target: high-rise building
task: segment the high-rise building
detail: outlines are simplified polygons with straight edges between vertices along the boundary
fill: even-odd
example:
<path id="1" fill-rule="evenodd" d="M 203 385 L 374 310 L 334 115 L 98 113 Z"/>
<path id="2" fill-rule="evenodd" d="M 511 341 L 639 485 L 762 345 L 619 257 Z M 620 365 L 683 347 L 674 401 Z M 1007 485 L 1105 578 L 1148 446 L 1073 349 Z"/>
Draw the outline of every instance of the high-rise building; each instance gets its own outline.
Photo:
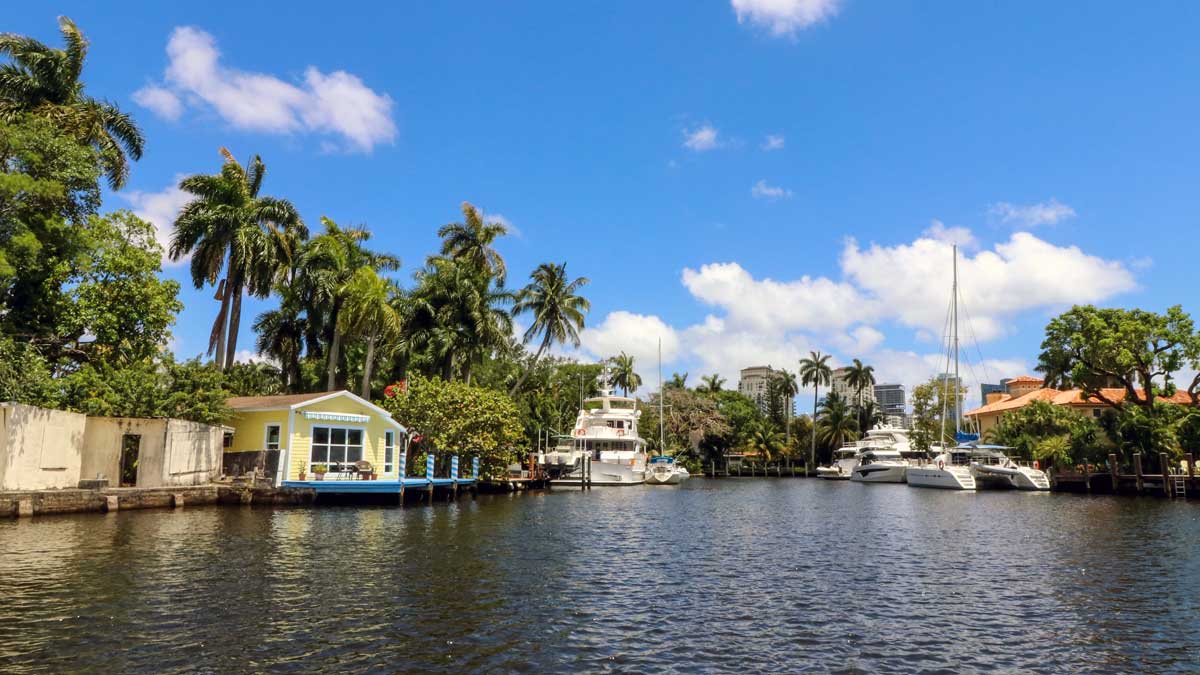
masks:
<path id="1" fill-rule="evenodd" d="M 989 393 L 990 394 L 996 393 L 1003 394 L 1007 392 L 1007 385 L 1009 381 L 1009 378 L 1004 378 L 997 384 L 980 383 L 980 400 L 983 402 L 987 402 Z"/>
<path id="2" fill-rule="evenodd" d="M 959 411 L 965 411 L 965 398 L 966 392 L 963 387 L 961 378 L 944 373 L 940 373 L 934 378 L 939 390 L 949 392 L 957 392 L 959 401 Z M 949 398 L 949 405 L 953 405 L 953 400 Z"/>
<path id="3" fill-rule="evenodd" d="M 738 385 L 738 391 L 755 402 L 762 414 L 768 414 L 770 410 L 769 383 L 771 379 L 777 371 L 768 365 L 744 368 L 740 372 L 740 377 Z M 784 411 L 794 411 L 794 397 L 789 396 L 784 405 Z"/>
<path id="4" fill-rule="evenodd" d="M 848 366 L 832 370 L 832 380 L 831 391 L 836 393 L 850 405 L 863 404 L 875 401 L 873 387 L 864 387 L 859 393 L 848 381 L 850 369 Z"/>
<path id="5" fill-rule="evenodd" d="M 907 427 L 906 400 L 906 392 L 904 384 L 876 384 L 873 389 L 874 397 L 880 413 L 885 419 L 889 426 L 900 427 Z"/>

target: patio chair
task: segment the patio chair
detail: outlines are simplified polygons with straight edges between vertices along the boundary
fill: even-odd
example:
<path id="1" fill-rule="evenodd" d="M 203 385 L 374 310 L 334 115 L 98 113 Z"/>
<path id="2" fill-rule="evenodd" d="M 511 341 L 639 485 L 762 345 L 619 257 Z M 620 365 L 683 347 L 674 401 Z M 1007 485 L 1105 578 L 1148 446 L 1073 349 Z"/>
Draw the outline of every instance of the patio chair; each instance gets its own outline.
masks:
<path id="1" fill-rule="evenodd" d="M 351 465 L 353 469 L 358 475 L 360 479 L 365 480 L 370 478 L 370 476 L 374 473 L 373 466 L 369 461 L 364 460 L 360 460 Z"/>

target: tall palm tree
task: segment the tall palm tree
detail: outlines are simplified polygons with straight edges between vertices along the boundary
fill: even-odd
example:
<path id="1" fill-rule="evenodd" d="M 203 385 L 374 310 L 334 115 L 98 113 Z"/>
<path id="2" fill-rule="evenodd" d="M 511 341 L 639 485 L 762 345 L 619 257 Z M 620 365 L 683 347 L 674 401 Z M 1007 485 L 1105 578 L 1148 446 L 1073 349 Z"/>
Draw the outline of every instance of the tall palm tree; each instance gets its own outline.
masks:
<path id="1" fill-rule="evenodd" d="M 635 369 L 634 357 L 621 351 L 621 354 L 610 359 L 614 386 L 621 387 L 624 396 L 635 391 L 642 385 L 642 379 Z"/>
<path id="2" fill-rule="evenodd" d="M 823 443 L 830 447 L 839 447 L 857 436 L 858 425 L 849 407 L 840 396 L 830 395 L 822 404 L 817 417 L 817 423 L 815 436 L 819 435 Z"/>
<path id="3" fill-rule="evenodd" d="M 289 269 L 295 242 L 307 236 L 307 230 L 294 206 L 287 200 L 259 195 L 265 173 L 265 165 L 256 154 L 245 168 L 226 149 L 221 147 L 224 163 L 220 174 L 189 176 L 180 181 L 180 189 L 194 198 L 181 209 L 175 221 L 169 252 L 174 261 L 191 254 L 191 276 L 197 290 L 207 284 L 217 286 L 217 298 L 221 304 L 209 339 L 209 353 L 214 354 L 218 367 L 224 369 L 233 362 L 239 333 L 242 298 L 245 291 L 264 298 L 283 269 Z"/>
<path id="4" fill-rule="evenodd" d="M 785 416 L 786 441 L 790 446 L 790 423 L 793 412 L 792 402 L 799 391 L 800 387 L 795 374 L 785 369 L 781 369 L 773 374 L 770 384 L 773 395 L 778 396 L 785 409 Z"/>
<path id="5" fill-rule="evenodd" d="M 873 400 L 867 400 L 853 407 L 857 422 L 858 428 L 862 434 L 866 435 L 866 432 L 880 424 L 884 421 L 884 416 Z"/>
<path id="6" fill-rule="evenodd" d="M 819 395 L 819 389 L 821 385 L 829 386 L 832 382 L 832 371 L 828 363 L 830 356 L 817 351 L 812 351 L 809 356 L 801 360 L 799 371 L 802 385 L 814 387 L 814 399 L 813 414 L 815 420 Z M 809 462 L 805 473 L 815 464 L 815 455 L 816 433 L 812 433 Z"/>
<path id="7" fill-rule="evenodd" d="M 479 211 L 468 202 L 463 202 L 462 207 L 464 222 L 446 224 L 438 230 L 438 235 L 443 240 L 441 250 L 442 255 L 461 262 L 465 262 L 475 269 L 496 279 L 497 283 L 502 286 L 506 277 L 506 266 L 503 259 L 493 246 L 496 240 L 507 233 L 507 228 L 500 222 L 485 222 Z"/>
<path id="8" fill-rule="evenodd" d="M 681 390 L 686 389 L 686 383 L 689 374 L 685 372 L 686 373 L 672 373 L 671 378 L 664 384 L 664 388 L 668 388 Z"/>
<path id="9" fill-rule="evenodd" d="M 340 328 L 340 317 L 345 301 L 349 283 L 360 268 L 367 267 L 378 272 L 398 269 L 401 261 L 393 255 L 371 252 L 364 245 L 372 235 L 363 227 L 343 227 L 324 215 L 321 219 L 325 232 L 308 242 L 300 255 L 300 264 L 306 282 L 311 288 L 308 297 L 314 304 L 309 310 L 310 319 L 321 313 L 326 351 L 326 390 L 337 389 L 337 373 L 341 358 L 342 332 Z"/>
<path id="10" fill-rule="evenodd" d="M 307 322 L 301 311 L 295 292 L 290 286 L 282 286 L 276 290 L 280 293 L 280 307 L 260 313 L 253 324 L 253 329 L 257 336 L 255 345 L 258 353 L 267 355 L 278 361 L 284 390 L 293 393 L 300 393 L 301 383 L 300 358 L 304 348 L 303 340 Z"/>
<path id="11" fill-rule="evenodd" d="M 371 380 L 376 354 L 376 346 L 380 339 L 388 340 L 400 334 L 401 328 L 401 316 L 392 303 L 395 285 L 379 275 L 372 266 L 363 266 L 358 269 L 340 291 L 344 299 L 343 311 L 340 316 L 338 329 L 340 333 L 362 336 L 366 341 L 361 396 L 369 400 L 371 396 Z"/>
<path id="12" fill-rule="evenodd" d="M 118 190 L 125 184 L 129 173 L 128 158 L 141 159 L 145 137 L 131 117 L 113 104 L 86 96 L 81 78 L 89 43 L 74 22 L 62 15 L 58 21 L 66 49 L 55 49 L 31 38 L 11 33 L 0 34 L 0 53 L 8 57 L 10 62 L 0 65 L 0 121 L 10 122 L 27 113 L 48 120 L 96 150 L 111 189 Z"/>
<path id="13" fill-rule="evenodd" d="M 718 374 L 707 375 L 701 378 L 703 383 L 699 389 L 707 393 L 714 394 L 718 393 L 722 391 L 722 385 L 727 381 Z"/>
<path id="14" fill-rule="evenodd" d="M 442 257 L 432 257 L 416 275 L 417 285 L 410 297 L 410 336 L 415 348 L 422 350 L 433 359 L 442 378 L 448 380 L 453 377 L 457 358 L 464 381 L 470 381 L 472 364 L 488 351 L 502 347 L 512 334 L 512 316 L 505 308 L 513 301 L 513 295 L 499 287 L 491 277 L 485 277 L 468 264 Z"/>
<path id="15" fill-rule="evenodd" d="M 875 384 L 874 370 L 873 366 L 863 364 L 860 359 L 855 358 L 846 373 L 846 381 L 854 390 L 856 395 L 854 400 L 856 405 L 863 400 L 863 391 Z"/>
<path id="16" fill-rule="evenodd" d="M 554 344 L 570 344 L 577 347 L 580 343 L 579 332 L 584 326 L 585 314 L 590 308 L 589 300 L 578 294 L 579 289 L 588 283 L 588 279 L 582 276 L 571 281 L 566 272 L 566 264 L 543 263 L 530 274 L 531 282 L 517 294 L 513 312 L 514 317 L 527 312 L 533 314 L 533 320 L 523 337 L 523 343 L 528 344 L 540 334 L 542 339 L 530 365 L 510 390 L 510 396 L 518 391 L 545 351 Z"/>

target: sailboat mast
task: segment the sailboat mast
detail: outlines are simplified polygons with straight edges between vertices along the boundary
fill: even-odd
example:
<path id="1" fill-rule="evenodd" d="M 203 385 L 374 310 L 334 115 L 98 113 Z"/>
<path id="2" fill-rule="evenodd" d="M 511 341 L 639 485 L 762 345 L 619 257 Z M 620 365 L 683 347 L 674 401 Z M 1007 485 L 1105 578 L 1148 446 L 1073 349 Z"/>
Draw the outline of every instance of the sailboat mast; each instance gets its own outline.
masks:
<path id="1" fill-rule="evenodd" d="M 659 455 L 661 456 L 665 454 L 665 450 L 664 419 L 663 415 L 664 409 L 664 393 L 662 374 L 661 347 L 661 336 L 658 340 L 658 375 L 660 391 L 659 412 L 659 430 L 660 434 Z"/>
<path id="2" fill-rule="evenodd" d="M 962 396 L 959 367 L 959 339 L 958 316 L 958 288 L 957 265 L 957 245 L 953 245 L 953 280 L 952 297 L 954 368 L 954 405 L 956 442 L 961 429 L 961 420 L 962 416 L 961 403 Z"/>

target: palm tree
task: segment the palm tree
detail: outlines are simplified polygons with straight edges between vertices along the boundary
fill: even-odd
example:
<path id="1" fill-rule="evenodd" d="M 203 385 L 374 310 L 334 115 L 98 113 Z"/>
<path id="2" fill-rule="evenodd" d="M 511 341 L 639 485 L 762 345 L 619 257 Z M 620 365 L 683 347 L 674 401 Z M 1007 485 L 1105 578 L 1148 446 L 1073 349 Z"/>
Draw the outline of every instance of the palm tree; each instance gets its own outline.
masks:
<path id="1" fill-rule="evenodd" d="M 863 391 L 869 387 L 873 387 L 876 381 L 874 375 L 874 366 L 864 365 L 858 358 L 854 358 L 852 366 L 848 367 L 846 375 L 846 381 L 850 386 L 854 388 L 856 405 L 863 400 Z"/>
<path id="2" fill-rule="evenodd" d="M 485 222 L 476 207 L 465 201 L 461 206 L 464 219 L 463 223 L 452 223 L 445 225 L 438 230 L 438 236 L 443 239 L 441 251 L 442 255 L 457 261 L 465 262 L 475 269 L 495 278 L 498 284 L 503 286 L 506 276 L 506 267 L 503 259 L 493 246 L 497 238 L 507 233 L 507 228 L 500 222 Z"/>
<path id="3" fill-rule="evenodd" d="M 531 282 L 517 294 L 513 312 L 514 316 L 528 312 L 533 315 L 533 320 L 523 337 L 523 343 L 528 344 L 540 334 L 542 339 L 531 363 L 510 390 L 510 396 L 516 393 L 525 381 L 543 353 L 554 344 L 570 344 L 578 348 L 580 343 L 579 332 L 584 326 L 585 314 L 590 308 L 589 300 L 578 294 L 579 289 L 588 283 L 588 279 L 583 276 L 570 281 L 566 272 L 566 264 L 543 263 L 530 274 Z"/>
<path id="4" fill-rule="evenodd" d="M 118 190 L 125 184 L 129 173 L 128 158 L 141 159 L 144 145 L 143 134 L 131 117 L 112 104 L 86 96 L 81 78 L 89 43 L 71 19 L 61 15 L 58 21 L 66 49 L 55 49 L 31 38 L 11 33 L 0 34 L 0 53 L 9 57 L 9 62 L 0 66 L 0 121 L 12 122 L 26 113 L 46 119 L 96 150 L 111 189 Z"/>
<path id="5" fill-rule="evenodd" d="M 831 394 L 821 405 L 817 420 L 817 426 L 815 436 L 819 435 L 823 443 L 830 447 L 839 447 L 857 436 L 858 424 L 842 397 Z"/>
<path id="6" fill-rule="evenodd" d="M 722 391 L 722 385 L 727 381 L 718 374 L 712 374 L 701 378 L 703 383 L 699 390 L 707 393 L 714 394 L 718 393 Z"/>
<path id="7" fill-rule="evenodd" d="M 220 309 L 210 334 L 209 353 L 214 354 L 219 368 L 226 369 L 233 361 L 236 352 L 243 292 L 265 297 L 282 270 L 289 269 L 295 242 L 307 237 L 307 230 L 294 206 L 287 200 L 259 196 L 266 166 L 256 154 L 245 169 L 226 149 L 220 148 L 225 161 L 220 174 L 190 176 L 180 181 L 180 189 L 194 197 L 181 210 L 175 221 L 169 252 L 173 261 L 192 254 L 190 271 L 197 290 L 207 284 L 216 286 Z"/>
<path id="8" fill-rule="evenodd" d="M 310 321 L 318 314 L 322 315 L 322 324 L 326 346 L 326 390 L 337 388 L 337 371 L 341 357 L 342 332 L 340 328 L 340 318 L 349 284 L 360 268 L 367 267 L 376 272 L 399 269 L 400 261 L 394 255 L 371 252 L 365 246 L 371 235 L 364 227 L 342 227 L 333 220 L 323 216 L 321 220 L 326 232 L 310 240 L 300 255 L 300 264 L 306 284 L 310 287 L 308 296 L 313 305 L 309 310 Z"/>
<path id="9" fill-rule="evenodd" d="M 764 465 L 771 462 L 773 458 L 784 451 L 784 443 L 778 430 L 772 425 L 760 422 L 751 428 L 745 442 L 745 449 L 748 454 L 755 454 L 760 456 Z"/>
<path id="10" fill-rule="evenodd" d="M 790 446 L 790 422 L 793 412 L 793 406 L 792 402 L 799 391 L 799 386 L 795 373 L 782 369 L 773 374 L 770 384 L 773 396 L 778 396 L 785 407 L 785 417 L 786 441 Z"/>
<path id="11" fill-rule="evenodd" d="M 664 385 L 665 388 L 668 388 L 681 390 L 686 389 L 686 382 L 688 378 L 688 373 L 673 373 L 671 377 Z"/>
<path id="12" fill-rule="evenodd" d="M 802 385 L 814 387 L 814 417 L 815 419 L 819 394 L 819 389 L 821 385 L 831 386 L 832 378 L 832 371 L 828 364 L 830 355 L 824 355 L 817 351 L 812 351 L 808 357 L 801 360 L 799 371 Z M 809 462 L 805 473 L 815 464 L 815 455 L 816 433 L 813 433 L 811 442 Z"/>
<path id="13" fill-rule="evenodd" d="M 635 391 L 642 385 L 642 379 L 635 369 L 635 361 L 633 356 L 621 352 L 621 354 L 610 359 L 613 380 L 613 384 L 621 388 L 624 396 Z"/>
<path id="14" fill-rule="evenodd" d="M 379 275 L 372 266 L 363 266 L 358 269 L 340 291 L 344 299 L 343 309 L 339 319 L 338 332 L 350 335 L 359 335 L 365 338 L 366 343 L 361 390 L 361 397 L 369 400 L 371 396 L 371 378 L 375 360 L 377 342 L 381 339 L 387 340 L 399 335 L 401 328 L 401 318 L 392 302 L 395 285 Z"/>
<path id="15" fill-rule="evenodd" d="M 864 434 L 871 429 L 880 424 L 884 421 L 884 417 L 873 400 L 867 400 L 853 407 L 857 419 L 858 429 Z"/>
<path id="16" fill-rule="evenodd" d="M 289 286 L 282 286 L 276 290 L 280 295 L 280 307 L 260 313 L 253 324 L 253 330 L 258 336 L 255 345 L 258 353 L 268 355 L 280 363 L 280 373 L 284 390 L 293 393 L 300 393 L 301 383 L 300 358 L 304 347 L 303 340 L 306 329 L 307 319 L 303 317 L 294 290 Z"/>
<path id="17" fill-rule="evenodd" d="M 449 381 L 453 376 L 456 356 L 460 356 L 461 370 L 464 380 L 470 382 L 472 364 L 490 350 L 501 348 L 512 335 L 512 315 L 504 309 L 513 299 L 513 295 L 496 285 L 493 278 L 483 276 L 466 264 L 445 257 L 432 257 L 416 275 L 417 286 L 410 297 L 410 337 L 415 349 L 422 350 L 433 359 L 442 378 Z"/>

